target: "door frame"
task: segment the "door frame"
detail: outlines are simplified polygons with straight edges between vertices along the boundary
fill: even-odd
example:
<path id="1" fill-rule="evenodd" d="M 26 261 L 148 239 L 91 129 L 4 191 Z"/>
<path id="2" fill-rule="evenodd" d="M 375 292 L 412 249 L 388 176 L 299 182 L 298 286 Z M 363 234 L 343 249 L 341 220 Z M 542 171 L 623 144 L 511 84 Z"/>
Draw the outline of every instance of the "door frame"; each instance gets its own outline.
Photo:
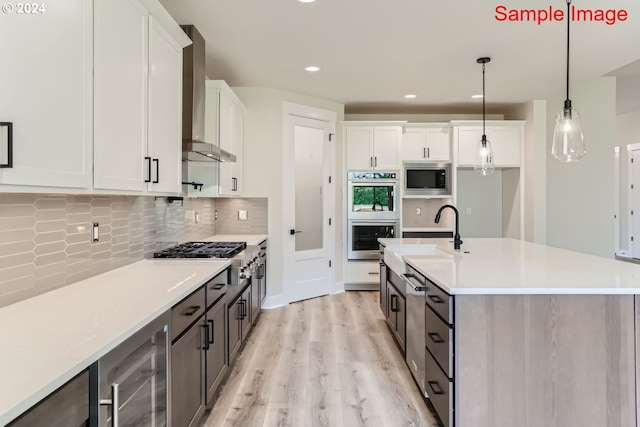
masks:
<path id="1" fill-rule="evenodd" d="M 327 273 L 329 282 L 328 293 L 331 294 L 335 288 L 335 278 L 336 206 L 335 200 L 336 182 L 336 128 L 338 116 L 337 112 L 290 102 L 284 101 L 282 117 L 282 165 L 281 169 L 282 175 L 282 196 L 283 232 L 286 233 L 283 248 L 283 299 L 288 303 L 296 301 L 293 297 L 295 293 L 293 289 L 294 283 L 294 262 L 293 257 L 288 257 L 291 245 L 289 230 L 295 223 L 294 213 L 290 210 L 294 206 L 294 195 L 290 190 L 290 184 L 287 178 L 293 176 L 294 154 L 294 134 L 290 119 L 291 116 L 322 121 L 329 123 L 329 133 L 333 134 L 328 151 L 329 171 L 332 181 L 326 195 L 329 205 L 324 207 L 332 219 L 332 228 L 328 234 L 327 248 L 327 258 L 332 261 L 332 266 Z"/>

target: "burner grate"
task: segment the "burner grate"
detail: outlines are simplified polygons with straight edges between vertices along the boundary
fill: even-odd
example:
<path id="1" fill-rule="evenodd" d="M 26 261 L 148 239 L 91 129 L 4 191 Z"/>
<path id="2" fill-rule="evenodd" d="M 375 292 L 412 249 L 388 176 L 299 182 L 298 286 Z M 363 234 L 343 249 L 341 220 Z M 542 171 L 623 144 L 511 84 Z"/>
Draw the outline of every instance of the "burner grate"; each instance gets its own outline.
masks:
<path id="1" fill-rule="evenodd" d="M 246 242 L 186 242 L 154 253 L 154 258 L 230 258 L 235 256 L 246 248 Z"/>

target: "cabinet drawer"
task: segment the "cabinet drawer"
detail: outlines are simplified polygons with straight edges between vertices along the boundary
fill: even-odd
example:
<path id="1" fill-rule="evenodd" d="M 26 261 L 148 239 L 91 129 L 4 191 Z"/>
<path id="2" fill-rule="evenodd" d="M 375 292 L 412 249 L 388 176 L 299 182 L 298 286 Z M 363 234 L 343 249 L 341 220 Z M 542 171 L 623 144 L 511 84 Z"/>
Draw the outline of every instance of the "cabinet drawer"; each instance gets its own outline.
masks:
<path id="1" fill-rule="evenodd" d="M 171 311 L 172 341 L 176 339 L 185 329 L 199 318 L 205 312 L 205 288 L 202 287 L 173 307 Z"/>
<path id="2" fill-rule="evenodd" d="M 454 383 L 448 379 L 442 371 L 433 357 L 428 350 L 426 350 L 425 361 L 425 369 L 426 391 L 431 402 L 437 414 L 445 427 L 450 427 L 454 425 L 453 414 L 453 409 Z"/>
<path id="3" fill-rule="evenodd" d="M 449 378 L 453 378 L 453 329 L 445 323 L 428 307 L 425 308 L 425 331 L 426 347 L 432 354 L 445 373 Z"/>
<path id="4" fill-rule="evenodd" d="M 452 325 L 454 323 L 453 308 L 453 297 L 448 294 L 431 282 L 427 280 L 427 288 L 425 293 L 426 303 L 431 308 L 448 323 Z"/>
<path id="5" fill-rule="evenodd" d="M 216 276 L 212 279 L 205 285 L 206 289 L 206 307 L 209 308 L 226 293 L 226 288 L 229 283 L 228 276 L 229 278 L 228 271 L 230 270 L 226 270 Z"/>

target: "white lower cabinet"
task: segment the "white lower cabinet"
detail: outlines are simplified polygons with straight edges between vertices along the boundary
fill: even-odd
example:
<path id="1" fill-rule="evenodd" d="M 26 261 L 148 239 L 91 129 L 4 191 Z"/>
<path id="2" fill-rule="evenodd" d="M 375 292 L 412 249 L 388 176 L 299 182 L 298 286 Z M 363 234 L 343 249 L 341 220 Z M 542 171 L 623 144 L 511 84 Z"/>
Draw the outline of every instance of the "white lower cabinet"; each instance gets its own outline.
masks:
<path id="1" fill-rule="evenodd" d="M 352 284 L 378 284 L 380 275 L 379 261 L 347 261 L 345 265 L 346 272 L 345 279 L 345 283 Z"/>
<path id="2" fill-rule="evenodd" d="M 17 13 L 18 3 L 12 14 L 2 13 L 0 29 L 0 51 L 3 55 L 0 70 L 0 123 L 11 123 L 12 137 L 12 152 L 9 156 L 9 125 L 0 125 L 0 164 L 12 166 L 0 167 L 0 191 L 27 191 L 21 186 L 34 186 L 33 192 L 42 191 L 44 187 L 56 187 L 74 192 L 90 188 L 92 175 L 91 153 L 92 123 L 92 3 L 84 0 L 67 0 L 61 5 L 45 3 L 42 12 L 32 16 Z"/>

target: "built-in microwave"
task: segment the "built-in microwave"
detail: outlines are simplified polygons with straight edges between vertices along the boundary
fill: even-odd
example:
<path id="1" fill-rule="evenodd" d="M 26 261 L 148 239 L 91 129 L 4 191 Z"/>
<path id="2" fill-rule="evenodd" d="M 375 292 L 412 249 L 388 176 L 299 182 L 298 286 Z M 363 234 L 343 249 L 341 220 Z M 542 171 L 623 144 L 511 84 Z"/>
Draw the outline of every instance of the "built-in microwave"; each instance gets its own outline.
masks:
<path id="1" fill-rule="evenodd" d="M 405 163 L 403 169 L 403 186 L 405 195 L 420 195 L 424 196 L 443 195 L 451 195 L 451 163 Z"/>

